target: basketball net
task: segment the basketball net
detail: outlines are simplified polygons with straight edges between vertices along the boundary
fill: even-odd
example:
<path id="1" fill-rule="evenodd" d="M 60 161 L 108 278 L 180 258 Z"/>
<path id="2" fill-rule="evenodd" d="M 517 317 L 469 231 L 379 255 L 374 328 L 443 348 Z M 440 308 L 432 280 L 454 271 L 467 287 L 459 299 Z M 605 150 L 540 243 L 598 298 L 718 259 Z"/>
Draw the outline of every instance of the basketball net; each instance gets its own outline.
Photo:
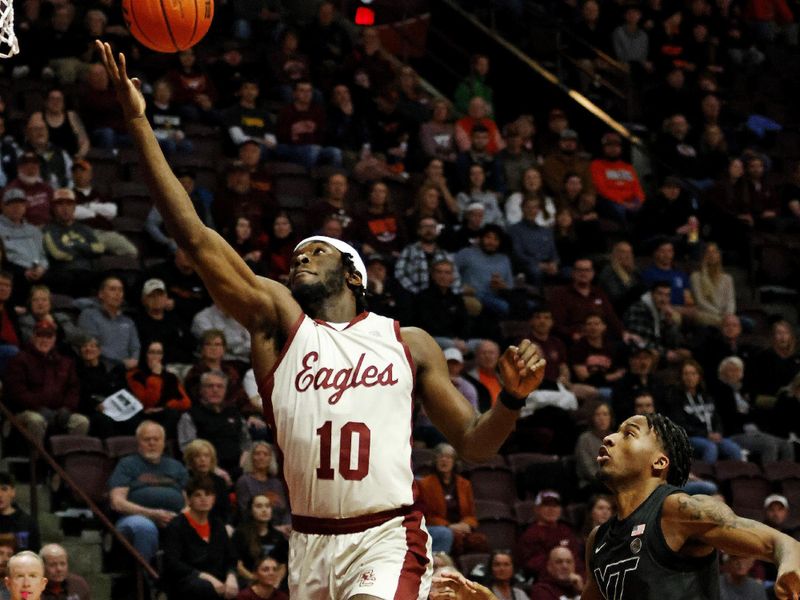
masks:
<path id="1" fill-rule="evenodd" d="M 8 49 L 6 52 L 0 51 L 0 58 L 9 58 L 19 53 L 19 44 L 13 28 L 14 22 L 14 17 L 13 0 L 0 0 L 0 50 Z"/>

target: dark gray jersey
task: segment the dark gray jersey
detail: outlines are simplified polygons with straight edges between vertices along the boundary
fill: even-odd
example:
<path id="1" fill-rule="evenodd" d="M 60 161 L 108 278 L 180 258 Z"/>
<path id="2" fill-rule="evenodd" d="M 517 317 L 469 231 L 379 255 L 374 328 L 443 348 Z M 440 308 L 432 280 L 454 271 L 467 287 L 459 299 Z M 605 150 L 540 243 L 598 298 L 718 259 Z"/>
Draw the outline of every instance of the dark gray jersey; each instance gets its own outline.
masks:
<path id="1" fill-rule="evenodd" d="M 589 561 L 590 576 L 594 577 L 602 596 L 607 600 L 719 600 L 719 579 L 717 551 L 703 558 L 683 557 L 669 548 L 663 535 L 660 522 L 663 503 L 667 496 L 683 491 L 676 487 L 665 484 L 655 489 L 651 494 L 628 518 L 621 520 L 613 517 L 598 529 Z"/>

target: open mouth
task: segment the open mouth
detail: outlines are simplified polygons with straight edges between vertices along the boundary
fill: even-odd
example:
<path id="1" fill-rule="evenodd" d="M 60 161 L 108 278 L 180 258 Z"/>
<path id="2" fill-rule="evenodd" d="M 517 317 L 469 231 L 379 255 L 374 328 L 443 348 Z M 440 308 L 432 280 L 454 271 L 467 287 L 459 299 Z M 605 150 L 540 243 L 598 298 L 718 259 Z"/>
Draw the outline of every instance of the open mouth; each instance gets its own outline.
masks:
<path id="1" fill-rule="evenodd" d="M 611 458 L 607 447 L 603 445 L 599 448 L 598 454 L 596 458 L 597 462 L 600 463 L 607 462 Z"/>

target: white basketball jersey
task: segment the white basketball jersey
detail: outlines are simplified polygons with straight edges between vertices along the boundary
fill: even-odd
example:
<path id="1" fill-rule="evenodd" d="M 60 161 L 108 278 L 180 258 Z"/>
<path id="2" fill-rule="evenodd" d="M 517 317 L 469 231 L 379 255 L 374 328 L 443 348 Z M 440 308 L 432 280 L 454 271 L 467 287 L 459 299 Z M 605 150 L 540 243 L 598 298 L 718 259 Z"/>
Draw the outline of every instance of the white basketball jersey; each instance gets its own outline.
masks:
<path id="1" fill-rule="evenodd" d="M 413 473 L 411 467 L 411 446 L 414 374 L 410 353 L 400 339 L 399 325 L 393 320 L 371 313 L 362 313 L 342 330 L 304 315 L 288 342 L 271 375 L 266 378 L 261 389 L 267 415 L 275 429 L 276 441 L 283 456 L 283 470 L 293 514 L 326 519 L 340 519 L 396 509 L 413 503 Z"/>

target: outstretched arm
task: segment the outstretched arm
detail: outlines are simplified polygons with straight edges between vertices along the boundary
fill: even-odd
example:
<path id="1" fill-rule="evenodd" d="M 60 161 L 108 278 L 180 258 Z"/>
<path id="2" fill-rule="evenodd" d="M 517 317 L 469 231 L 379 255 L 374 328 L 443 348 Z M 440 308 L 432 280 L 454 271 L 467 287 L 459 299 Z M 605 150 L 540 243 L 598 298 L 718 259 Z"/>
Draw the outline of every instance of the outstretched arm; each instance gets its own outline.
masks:
<path id="1" fill-rule="evenodd" d="M 494 456 L 514 427 L 520 411 L 509 409 L 500 400 L 488 412 L 478 415 L 469 403 L 452 384 L 442 351 L 430 335 L 417 328 L 403 328 L 403 339 L 409 345 L 417 370 L 418 389 L 422 397 L 425 410 L 435 427 L 441 431 L 463 459 L 472 462 L 482 462 Z M 521 401 L 538 387 L 543 377 L 545 361 L 539 355 L 536 347 L 526 340 L 517 347 L 509 347 L 500 359 L 500 368 L 505 391 Z"/>
<path id="2" fill-rule="evenodd" d="M 109 44 L 97 40 L 96 44 L 123 110 L 124 117 L 144 168 L 144 178 L 154 202 L 174 240 L 192 259 L 197 270 L 215 301 L 225 310 L 251 331 L 258 328 L 259 322 L 264 320 L 288 330 L 300 315 L 300 309 L 284 286 L 276 282 L 257 277 L 227 242 L 217 233 L 204 225 L 195 211 L 191 201 L 167 162 L 145 116 L 145 100 L 141 93 L 139 80 L 127 77 L 125 57 L 121 52 L 116 60 Z"/>
<path id="3" fill-rule="evenodd" d="M 701 543 L 733 555 L 748 556 L 774 563 L 778 568 L 778 578 L 775 585 L 775 594 L 779 600 L 800 598 L 800 543 L 788 536 L 760 522 L 737 516 L 729 506 L 708 496 L 676 494 L 665 499 L 662 515 L 662 524 L 668 544 L 675 550 L 687 542 Z"/>

